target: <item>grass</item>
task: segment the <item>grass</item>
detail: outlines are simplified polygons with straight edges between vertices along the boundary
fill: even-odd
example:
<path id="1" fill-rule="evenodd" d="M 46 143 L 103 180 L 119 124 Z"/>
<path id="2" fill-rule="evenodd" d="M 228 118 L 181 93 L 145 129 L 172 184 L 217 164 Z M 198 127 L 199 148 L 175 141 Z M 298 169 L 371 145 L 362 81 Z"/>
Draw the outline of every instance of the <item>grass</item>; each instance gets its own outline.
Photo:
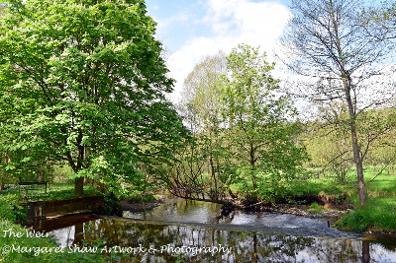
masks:
<path id="1" fill-rule="evenodd" d="M 357 192 L 357 185 L 355 171 L 351 170 L 347 173 L 345 183 L 337 183 L 334 176 L 325 176 L 318 178 L 314 178 L 295 184 L 292 191 L 295 195 L 304 194 L 316 194 L 321 192 L 332 195 L 341 193 L 345 193 L 348 197 L 346 202 L 353 204 L 356 208 L 342 217 L 335 225 L 341 229 L 361 232 L 369 230 L 391 232 L 396 232 L 396 174 L 384 172 L 378 175 L 379 169 L 375 167 L 366 167 L 365 171 L 365 175 L 368 198 L 367 204 L 363 207 L 359 207 L 359 202 Z M 319 212 L 319 208 L 314 204 L 308 209 Z"/>
<path id="2" fill-rule="evenodd" d="M 336 226 L 342 229 L 362 232 L 367 230 L 380 231 L 387 231 L 392 232 L 396 231 L 396 202 L 395 198 L 371 198 L 364 207 L 358 208 L 341 218 L 336 224 Z"/>
<path id="3" fill-rule="evenodd" d="M 356 179 L 354 179 L 354 171 L 351 171 L 348 175 L 348 181 L 353 183 L 353 193 L 349 201 L 355 205 L 356 209 L 342 217 L 337 223 L 336 226 L 342 229 L 362 232 L 367 230 L 393 232 L 396 232 L 396 175 L 394 174 L 383 173 L 378 175 L 378 170 L 374 167 L 368 167 L 365 171 L 365 176 L 368 195 L 368 201 L 366 205 L 362 207 L 359 207 L 359 201 L 357 196 L 356 183 Z"/>
<path id="4" fill-rule="evenodd" d="M 323 213 L 324 207 L 315 202 L 311 204 L 308 210 L 308 212 L 312 213 L 313 214 L 320 214 L 322 211 Z"/>

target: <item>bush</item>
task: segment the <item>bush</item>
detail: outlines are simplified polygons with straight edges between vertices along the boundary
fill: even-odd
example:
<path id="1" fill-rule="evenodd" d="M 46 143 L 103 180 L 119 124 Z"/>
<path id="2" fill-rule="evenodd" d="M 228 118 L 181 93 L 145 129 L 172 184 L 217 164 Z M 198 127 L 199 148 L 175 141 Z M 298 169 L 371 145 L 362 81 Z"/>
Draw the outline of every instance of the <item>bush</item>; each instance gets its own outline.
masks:
<path id="1" fill-rule="evenodd" d="M 0 218 L 6 220 L 8 220 L 12 222 L 24 222 L 26 218 L 26 210 L 20 203 L 19 197 L 15 194 L 2 194 L 4 195 L 0 195 Z"/>
<path id="2" fill-rule="evenodd" d="M 312 180 L 299 180 L 297 179 L 288 181 L 284 180 L 279 181 L 278 183 L 274 185 L 269 183 L 268 184 L 262 183 L 260 185 L 258 194 L 260 199 L 265 200 L 269 202 L 280 203 L 285 203 L 295 202 L 302 199 L 303 201 L 307 197 L 318 196 L 322 193 L 329 194 L 329 195 L 342 193 L 342 189 L 329 184 L 325 181 Z"/>
<path id="3" fill-rule="evenodd" d="M 319 205 L 319 204 L 315 202 L 311 204 L 308 210 L 310 213 L 317 214 L 321 213 L 323 210 L 324 209 L 323 206 Z"/>
<path id="4" fill-rule="evenodd" d="M 145 203 L 152 202 L 156 200 L 155 196 L 151 194 L 147 194 L 142 193 L 138 194 L 133 194 L 126 198 L 129 201 L 127 202 L 136 203 Z"/>
<path id="5" fill-rule="evenodd" d="M 108 194 L 107 193 L 104 197 L 104 214 L 109 215 L 123 216 L 122 215 L 122 209 L 120 204 L 120 200 L 112 193 Z"/>

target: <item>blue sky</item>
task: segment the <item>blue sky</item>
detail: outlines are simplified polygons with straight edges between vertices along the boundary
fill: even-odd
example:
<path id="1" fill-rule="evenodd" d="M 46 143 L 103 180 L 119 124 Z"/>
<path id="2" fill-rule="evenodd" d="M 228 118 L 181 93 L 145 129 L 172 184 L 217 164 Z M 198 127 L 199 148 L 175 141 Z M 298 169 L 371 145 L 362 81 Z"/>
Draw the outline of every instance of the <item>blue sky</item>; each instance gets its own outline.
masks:
<path id="1" fill-rule="evenodd" d="M 172 96 L 172 100 L 178 101 L 183 82 L 196 64 L 206 56 L 215 54 L 220 50 L 228 52 L 239 43 L 245 43 L 260 47 L 270 55 L 275 51 L 279 39 L 291 16 L 288 6 L 288 0 L 146 0 L 148 11 L 158 24 L 157 36 L 163 44 L 165 49 L 165 56 L 170 71 L 170 76 L 176 79 L 175 91 Z"/>

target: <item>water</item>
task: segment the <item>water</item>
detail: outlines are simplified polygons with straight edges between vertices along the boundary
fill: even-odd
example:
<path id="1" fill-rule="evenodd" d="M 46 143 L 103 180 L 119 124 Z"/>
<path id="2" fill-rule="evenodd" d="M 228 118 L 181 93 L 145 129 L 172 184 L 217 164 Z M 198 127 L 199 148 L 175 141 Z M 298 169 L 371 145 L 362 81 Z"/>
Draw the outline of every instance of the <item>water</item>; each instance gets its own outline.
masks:
<path id="1" fill-rule="evenodd" d="M 229 216 L 220 218 L 219 217 L 221 205 L 212 203 L 194 202 L 177 199 L 175 200 L 168 200 L 165 204 L 148 211 L 136 212 L 124 212 L 122 217 L 139 221 L 147 221 L 167 223 L 179 223 L 199 225 L 210 227 L 245 230 L 273 233 L 281 233 L 299 235 L 342 237 L 352 236 L 351 235 L 337 230 L 333 228 L 329 228 L 329 222 L 325 219 L 314 219 L 286 214 L 260 213 L 236 211 L 232 212 Z"/>
<path id="2" fill-rule="evenodd" d="M 224 218 L 219 218 L 219 205 L 197 202 L 187 202 L 183 200 L 172 200 L 150 211 L 140 212 L 124 212 L 123 218 L 109 217 L 97 218 L 89 215 L 81 216 L 68 216 L 56 221 L 42 222 L 36 229 L 50 232 L 61 246 L 66 247 L 75 244 L 93 244 L 95 240 L 101 240 L 109 247 L 116 246 L 147 249 L 151 247 L 157 250 L 136 253 L 128 262 L 175 262 L 177 258 L 182 262 L 321 262 L 396 262 L 396 240 L 387 239 L 381 240 L 363 237 L 353 234 L 342 232 L 328 226 L 328 221 L 324 219 L 312 219 L 290 215 L 262 213 L 246 213 L 237 211 Z M 193 252 L 196 248 L 215 249 L 221 249 L 219 253 L 206 253 L 202 251 L 195 256 Z M 188 253 L 181 253 L 182 246 L 190 247 Z"/>

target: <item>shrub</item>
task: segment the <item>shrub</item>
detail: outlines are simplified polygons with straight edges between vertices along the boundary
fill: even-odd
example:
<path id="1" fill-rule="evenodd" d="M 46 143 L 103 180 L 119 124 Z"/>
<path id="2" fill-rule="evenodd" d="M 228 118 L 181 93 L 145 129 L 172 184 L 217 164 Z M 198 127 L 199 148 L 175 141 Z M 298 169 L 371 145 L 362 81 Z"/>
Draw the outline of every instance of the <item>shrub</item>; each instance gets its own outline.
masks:
<path id="1" fill-rule="evenodd" d="M 5 195 L 0 195 L 0 218 L 6 220 L 8 220 L 12 222 L 16 222 L 16 221 L 20 222 L 25 220 L 26 216 L 26 211 L 25 209 L 20 203 L 19 197 L 15 194 L 3 194 Z"/>

